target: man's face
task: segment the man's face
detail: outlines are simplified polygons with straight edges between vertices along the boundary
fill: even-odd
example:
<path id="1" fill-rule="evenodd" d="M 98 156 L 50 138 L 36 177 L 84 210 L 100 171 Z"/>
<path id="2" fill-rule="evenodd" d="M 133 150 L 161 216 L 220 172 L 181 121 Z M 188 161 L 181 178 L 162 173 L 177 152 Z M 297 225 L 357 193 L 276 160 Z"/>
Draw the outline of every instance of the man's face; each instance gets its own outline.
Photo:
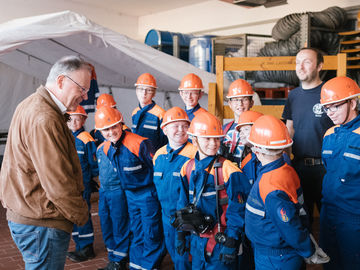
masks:
<path id="1" fill-rule="evenodd" d="M 188 136 L 187 132 L 189 127 L 189 123 L 186 121 L 178 121 L 167 124 L 163 129 L 164 133 L 167 137 L 168 137 L 169 141 L 179 146 L 183 144 L 187 141 L 188 137 Z"/>
<path id="2" fill-rule="evenodd" d="M 82 69 L 84 70 L 77 70 L 66 76 L 64 75 L 59 75 L 57 78 L 57 85 L 60 90 L 57 97 L 66 107 L 68 111 L 75 111 L 81 102 L 88 99 L 87 92 L 90 88 L 91 76 L 88 70 Z"/>
<path id="3" fill-rule="evenodd" d="M 86 119 L 86 117 L 82 115 L 78 115 L 72 114 L 70 115 L 70 119 L 67 123 L 67 124 L 69 128 L 72 132 L 75 132 L 85 125 Z"/>
<path id="4" fill-rule="evenodd" d="M 203 92 L 200 90 L 180 90 L 180 95 L 182 99 L 185 104 L 187 109 L 190 109 L 195 107 L 198 103 L 198 102 L 203 95 Z"/>
<path id="5" fill-rule="evenodd" d="M 156 93 L 156 89 L 152 87 L 144 86 L 137 86 L 136 89 L 136 94 L 139 102 L 141 106 L 145 106 L 150 104 L 152 103 L 152 99 L 155 95 Z"/>
<path id="6" fill-rule="evenodd" d="M 315 52 L 311 50 L 302 50 L 297 54 L 296 59 L 296 72 L 297 76 L 301 82 L 311 82 L 315 80 L 317 78 L 322 66 L 321 65 L 317 66 L 317 57 Z"/>
<path id="7" fill-rule="evenodd" d="M 241 96 L 243 97 L 238 97 L 230 98 L 229 102 L 229 106 L 232 110 L 236 117 L 240 117 L 241 114 L 246 111 L 250 110 L 253 104 L 253 100 L 248 96 Z"/>
<path id="8" fill-rule="evenodd" d="M 101 130 L 101 133 L 105 139 L 113 143 L 115 143 L 119 140 L 121 136 L 123 131 L 122 126 L 123 125 L 119 123 L 111 127 Z"/>

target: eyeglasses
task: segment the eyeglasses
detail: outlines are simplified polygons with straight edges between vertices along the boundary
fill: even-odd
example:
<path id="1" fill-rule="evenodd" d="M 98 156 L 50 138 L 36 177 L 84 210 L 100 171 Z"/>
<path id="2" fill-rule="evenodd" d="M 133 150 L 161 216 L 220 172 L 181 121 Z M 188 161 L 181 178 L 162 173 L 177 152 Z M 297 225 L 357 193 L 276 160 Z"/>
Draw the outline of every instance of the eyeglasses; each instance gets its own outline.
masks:
<path id="1" fill-rule="evenodd" d="M 200 91 L 192 92 L 186 91 L 182 91 L 182 94 L 187 97 L 192 96 L 199 96 L 201 92 L 201 89 Z"/>
<path id="2" fill-rule="evenodd" d="M 231 102 L 236 104 L 237 103 L 238 103 L 244 104 L 250 102 L 250 98 L 246 98 L 248 97 L 244 98 L 231 98 L 230 100 Z"/>
<path id="3" fill-rule="evenodd" d="M 83 90 L 83 94 L 84 94 L 88 93 L 90 89 L 86 89 L 81 86 L 75 81 L 73 79 L 66 75 L 63 75 L 69 79 Z"/>
<path id="4" fill-rule="evenodd" d="M 344 104 L 348 102 L 346 101 L 345 101 L 341 103 L 336 105 L 331 105 L 333 106 L 327 107 L 323 106 L 322 109 L 322 110 L 324 113 L 328 113 L 330 110 L 330 112 L 334 112 L 338 111 L 338 108 Z"/>
<path id="5" fill-rule="evenodd" d="M 150 88 L 143 88 L 137 87 L 136 90 L 140 92 L 145 92 L 146 94 L 153 93 L 154 93 L 155 90 Z"/>

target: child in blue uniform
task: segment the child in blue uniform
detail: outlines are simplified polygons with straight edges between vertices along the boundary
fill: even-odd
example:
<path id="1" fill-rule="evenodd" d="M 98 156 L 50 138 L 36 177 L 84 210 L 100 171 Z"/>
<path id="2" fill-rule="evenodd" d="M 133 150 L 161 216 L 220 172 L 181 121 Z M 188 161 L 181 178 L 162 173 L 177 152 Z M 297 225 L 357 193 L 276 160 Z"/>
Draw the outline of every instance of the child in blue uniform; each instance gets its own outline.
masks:
<path id="1" fill-rule="evenodd" d="M 303 259 L 308 263 L 325 263 L 329 261 L 329 257 L 320 249 L 311 237 L 307 228 L 309 221 L 304 206 L 303 197 L 299 179 L 293 168 L 284 162 L 283 155 L 283 150 L 292 145 L 292 140 L 284 123 L 272 116 L 266 115 L 257 119 L 253 124 L 248 141 L 253 145 L 252 149 L 261 163 L 256 180 L 252 188 L 246 204 L 245 228 L 247 236 L 250 240 L 254 249 L 255 265 L 257 269 L 300 269 Z"/>
<path id="2" fill-rule="evenodd" d="M 190 123 L 190 121 L 185 111 L 178 107 L 173 107 L 165 113 L 163 120 L 162 127 L 164 134 L 168 137 L 169 143 L 161 148 L 156 152 L 153 160 L 154 164 L 154 181 L 162 208 L 162 218 L 166 247 L 175 265 L 175 269 L 183 270 L 191 269 L 188 251 L 181 256 L 175 251 L 175 243 L 176 233 L 175 228 L 171 226 L 170 221 L 171 217 L 175 214 L 181 184 L 180 177 L 180 171 L 184 163 L 188 160 L 194 157 L 197 150 L 191 143 L 187 141 L 188 137 L 187 133 Z"/>
<path id="3" fill-rule="evenodd" d="M 117 172 L 122 189 L 125 191 L 130 219 L 130 229 L 132 233 L 132 237 L 130 249 L 130 261 L 129 265 L 130 269 L 151 269 L 158 268 L 165 253 L 165 245 L 163 239 L 163 233 L 161 223 L 161 211 L 155 186 L 153 180 L 153 165 L 152 160 L 154 153 L 154 148 L 148 139 L 122 129 L 122 115 L 115 109 L 103 105 L 95 114 L 95 128 L 101 131 L 104 137 L 111 142 L 107 155 Z"/>
<path id="4" fill-rule="evenodd" d="M 191 123 L 188 133 L 193 136 L 193 143 L 197 147 L 198 151 L 194 159 L 186 162 L 181 170 L 181 184 L 180 195 L 177 208 L 179 212 L 184 211 L 190 204 L 200 212 L 207 216 L 206 220 L 207 222 L 198 229 L 203 228 L 200 233 L 196 234 L 191 230 L 193 233 L 190 237 L 190 252 L 192 256 L 192 265 L 193 269 L 218 269 L 236 269 L 237 265 L 239 249 L 244 228 L 244 223 L 245 203 L 251 187 L 249 183 L 240 170 L 228 160 L 222 158 L 218 159 L 217 152 L 220 146 L 220 139 L 223 135 L 220 121 L 214 116 L 206 112 L 195 116 Z M 181 253 L 189 248 L 187 241 L 185 228 L 180 224 L 178 227 L 179 231 L 176 240 L 177 252 Z M 172 223 L 174 227 L 181 216 L 177 215 L 177 219 Z M 215 161 L 219 168 L 214 169 Z"/>
<path id="5" fill-rule="evenodd" d="M 104 93 L 97 98 L 96 103 L 96 110 L 103 106 L 108 106 L 116 109 L 116 104 L 117 104 L 114 99 L 110 94 Z M 95 129 L 94 132 L 94 134 L 92 134 L 95 140 L 96 145 L 98 146 L 104 142 L 105 140 L 100 131 Z"/>
<path id="6" fill-rule="evenodd" d="M 240 139 L 239 132 L 237 132 L 235 128 L 242 113 L 250 110 L 254 103 L 253 98 L 254 93 L 251 86 L 246 80 L 238 79 L 231 83 L 226 97 L 229 99 L 229 106 L 233 112 L 234 116 L 234 120 L 224 125 L 223 128 L 225 136 L 222 139 L 222 144 L 226 147 L 221 151 L 226 151 L 225 155 L 223 155 L 240 166 L 240 162 L 242 153 L 244 146 Z"/>
<path id="7" fill-rule="evenodd" d="M 326 173 L 323 180 L 322 201 L 322 207 L 320 215 L 320 245 L 327 254 L 332 258 L 328 264 L 324 265 L 324 269 L 340 269 L 347 270 L 360 269 L 360 195 L 360 169 L 359 165 L 360 155 L 360 119 L 357 104 L 357 98 L 360 94 L 359 86 L 352 79 L 345 77 L 336 77 L 325 83 L 322 88 L 320 101 L 323 106 L 323 110 L 336 126 L 332 127 L 326 132 L 323 140 L 322 153 L 322 158 L 326 169 Z"/>
<path id="8" fill-rule="evenodd" d="M 96 145 L 94 140 L 90 134 L 84 130 L 84 126 L 86 121 L 87 115 L 83 107 L 79 105 L 75 112 L 69 112 L 70 116 L 70 119 L 67 124 L 75 138 L 75 144 L 80 161 L 82 171 L 84 187 L 84 191 L 83 198 L 87 201 L 89 212 L 89 218 L 86 224 L 81 227 L 74 226 L 72 237 L 76 244 L 76 251 L 68 252 L 67 257 L 73 261 L 77 262 L 81 262 L 95 257 L 95 253 L 93 248 L 94 234 L 90 211 L 91 207 L 91 194 L 94 189 L 95 182 L 93 178 L 98 176 L 99 173 L 96 155 Z"/>
<path id="9" fill-rule="evenodd" d="M 136 88 L 136 94 L 139 102 L 139 106 L 132 112 L 132 132 L 141 136 L 149 139 L 153 145 L 156 151 L 161 147 L 167 144 L 167 138 L 164 134 L 161 128 L 162 119 L 165 111 L 152 100 L 153 97 L 155 97 L 157 86 L 155 78 L 149 73 L 145 73 L 140 76 L 135 84 Z"/>
<path id="10" fill-rule="evenodd" d="M 121 183 L 116 171 L 107 155 L 111 145 L 111 141 L 105 141 L 97 148 L 97 157 L 99 169 L 99 179 L 100 183 L 99 196 L 99 214 L 103 240 L 107 248 L 109 261 L 108 265 L 104 268 L 98 270 L 126 270 L 126 266 L 128 258 L 130 243 L 130 226 L 127 202 L 125 192 L 121 187 Z"/>
<path id="11" fill-rule="evenodd" d="M 198 75 L 190 73 L 182 78 L 180 87 L 178 88 L 180 95 L 182 99 L 185 104 L 185 111 L 188 115 L 190 122 L 198 114 L 207 111 L 199 105 L 199 101 L 202 97 L 204 93 L 203 91 L 204 87 L 202 81 Z"/>

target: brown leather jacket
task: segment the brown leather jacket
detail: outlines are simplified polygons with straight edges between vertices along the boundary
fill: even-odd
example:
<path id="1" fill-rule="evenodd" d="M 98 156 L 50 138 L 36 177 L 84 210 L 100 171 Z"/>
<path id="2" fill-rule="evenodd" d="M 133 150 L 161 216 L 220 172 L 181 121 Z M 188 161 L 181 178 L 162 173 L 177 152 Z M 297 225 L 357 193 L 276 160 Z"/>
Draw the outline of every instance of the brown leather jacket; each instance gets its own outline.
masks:
<path id="1" fill-rule="evenodd" d="M 88 207 L 82 195 L 84 189 L 81 168 L 75 145 L 74 138 L 67 126 L 64 116 L 45 88 L 41 85 L 36 92 L 19 104 L 12 119 L 0 174 L 0 198 L 4 207 L 7 208 L 7 219 L 16 223 L 54 228 L 63 230 L 72 233 L 73 223 L 83 227 L 88 218 Z"/>

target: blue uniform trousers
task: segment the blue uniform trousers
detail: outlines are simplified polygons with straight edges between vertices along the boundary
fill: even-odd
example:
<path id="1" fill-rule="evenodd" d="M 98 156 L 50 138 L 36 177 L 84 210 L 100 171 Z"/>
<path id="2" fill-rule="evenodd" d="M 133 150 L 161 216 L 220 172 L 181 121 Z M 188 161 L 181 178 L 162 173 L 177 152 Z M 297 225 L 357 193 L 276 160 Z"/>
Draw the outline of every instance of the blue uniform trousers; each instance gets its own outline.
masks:
<path id="1" fill-rule="evenodd" d="M 175 249 L 175 241 L 177 233 L 176 229 L 169 224 L 169 222 L 164 222 L 163 220 L 163 226 L 165 238 L 165 242 L 167 250 L 171 257 L 174 264 L 176 270 L 188 270 L 192 269 L 191 265 L 189 261 L 189 253 L 187 252 L 183 255 L 182 256 L 177 253 Z"/>
<path id="2" fill-rule="evenodd" d="M 78 226 L 74 224 L 72 235 L 73 239 L 75 242 L 76 246 L 76 250 L 80 250 L 84 248 L 86 246 L 93 243 L 94 241 L 94 233 L 90 210 L 91 210 L 91 204 L 90 200 L 91 196 L 91 190 L 85 190 L 83 196 L 87 203 L 88 204 L 89 218 L 85 225 L 81 227 L 78 227 Z"/>
<path id="3" fill-rule="evenodd" d="M 208 238 L 202 238 L 198 236 L 191 235 L 191 243 L 190 252 L 192 256 L 192 269 L 202 270 L 235 270 L 237 263 L 235 262 L 229 265 L 223 265 L 219 259 L 221 249 L 223 245 L 216 244 L 211 255 L 211 256 L 206 255 L 206 247 Z"/>
<path id="4" fill-rule="evenodd" d="M 103 239 L 108 251 L 108 257 L 110 261 L 118 262 L 129 256 L 128 255 L 130 244 L 130 234 L 128 209 L 125 192 L 122 188 L 118 187 L 114 189 L 106 189 L 100 188 L 99 193 L 99 214 Z"/>
<path id="5" fill-rule="evenodd" d="M 158 200 L 155 186 L 151 186 L 138 190 L 124 190 L 127 198 L 130 220 L 130 228 L 133 234 L 133 237 L 131 241 L 130 254 L 130 269 L 153 269 L 159 267 L 166 253 L 165 244 L 163 240 L 163 233 L 162 229 L 160 204 Z"/>
<path id="6" fill-rule="evenodd" d="M 258 270 L 299 270 L 303 262 L 303 258 L 293 249 L 292 251 L 277 249 L 269 249 L 268 247 L 264 247 L 266 251 L 261 248 L 255 246 L 254 249 L 255 269 Z"/>
<path id="7" fill-rule="evenodd" d="M 340 211 L 323 204 L 323 206 L 320 215 L 320 246 L 330 257 L 330 262 L 323 265 L 323 269 L 328 270 L 336 269 L 349 270 L 353 270 L 360 269 L 360 217 L 353 215 L 340 213 Z"/>

